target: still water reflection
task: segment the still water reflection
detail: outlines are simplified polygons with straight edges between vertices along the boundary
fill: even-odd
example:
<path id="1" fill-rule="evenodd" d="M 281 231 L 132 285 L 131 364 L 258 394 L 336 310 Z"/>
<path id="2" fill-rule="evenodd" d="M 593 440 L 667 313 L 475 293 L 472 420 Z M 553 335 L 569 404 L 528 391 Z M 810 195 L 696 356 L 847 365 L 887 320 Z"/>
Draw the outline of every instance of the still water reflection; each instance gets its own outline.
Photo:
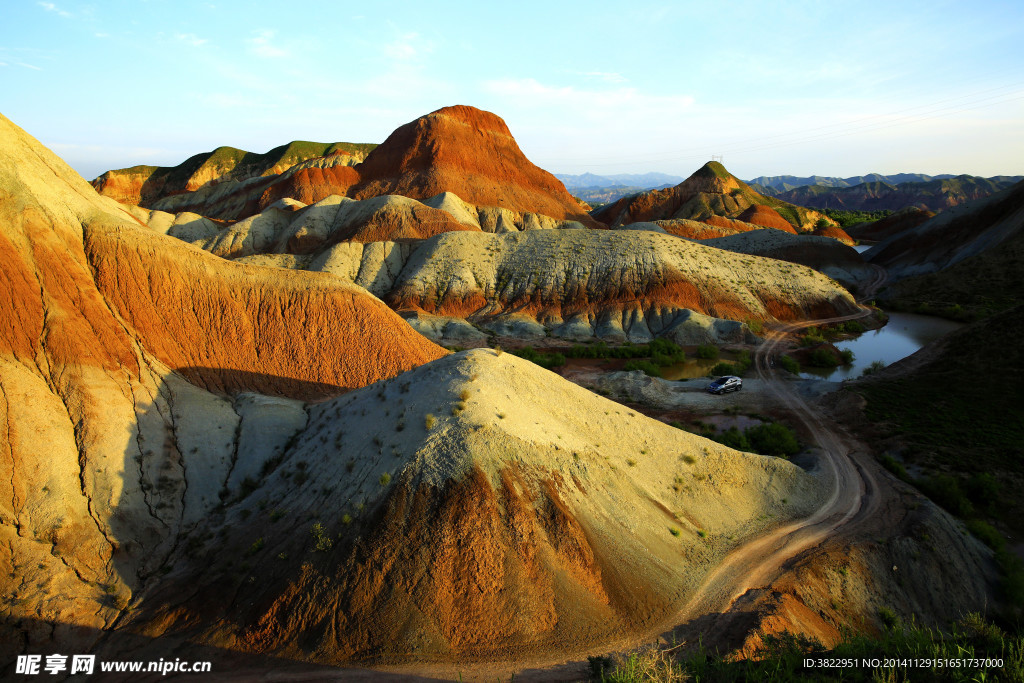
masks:
<path id="1" fill-rule="evenodd" d="M 958 329 L 963 324 L 935 317 L 906 313 L 889 313 L 889 323 L 879 330 L 869 331 L 852 340 L 839 342 L 835 345 L 841 349 L 851 349 L 855 355 L 855 360 L 851 365 L 832 369 L 805 368 L 801 376 L 807 378 L 822 378 L 837 381 L 860 376 L 863 370 L 875 361 L 881 360 L 888 365 L 909 356 L 926 344 L 953 330 Z"/>

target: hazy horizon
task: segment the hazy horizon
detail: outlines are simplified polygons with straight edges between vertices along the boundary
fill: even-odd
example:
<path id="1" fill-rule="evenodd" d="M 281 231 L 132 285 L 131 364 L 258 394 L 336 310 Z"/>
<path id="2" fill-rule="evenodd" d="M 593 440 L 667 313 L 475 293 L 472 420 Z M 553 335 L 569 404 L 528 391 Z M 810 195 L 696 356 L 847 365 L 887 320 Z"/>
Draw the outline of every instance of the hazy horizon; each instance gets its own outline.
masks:
<path id="1" fill-rule="evenodd" d="M 715 154 L 739 178 L 782 175 L 847 177 L 875 173 L 1018 175 L 1024 172 L 1024 57 L 1018 47 L 1024 37 L 1024 7 L 1005 2 L 860 3 L 856 10 L 801 1 L 766 7 L 754 2 L 730 3 L 726 12 L 710 4 L 643 3 L 626 8 L 608 3 L 524 3 L 513 8 L 455 3 L 310 7 L 228 2 L 111 2 L 99 7 L 87 2 L 26 0 L 6 8 L 9 18 L 0 29 L 0 71 L 6 96 L 1 112 L 60 155 L 86 178 L 136 164 L 176 165 L 193 155 L 226 145 L 261 153 L 292 140 L 381 142 L 398 126 L 445 105 L 469 104 L 501 115 L 529 159 L 546 170 L 568 174 L 666 173 L 686 177 Z"/>

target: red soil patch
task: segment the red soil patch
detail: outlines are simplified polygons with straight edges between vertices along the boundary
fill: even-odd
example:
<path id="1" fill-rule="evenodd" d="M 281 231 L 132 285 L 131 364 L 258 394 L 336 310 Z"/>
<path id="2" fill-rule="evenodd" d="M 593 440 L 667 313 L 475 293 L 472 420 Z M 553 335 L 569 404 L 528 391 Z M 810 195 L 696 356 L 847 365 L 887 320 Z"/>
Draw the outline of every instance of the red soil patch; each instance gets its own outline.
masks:
<path id="1" fill-rule="evenodd" d="M 827 227 L 817 228 L 813 231 L 813 235 L 833 238 L 848 246 L 854 246 L 855 242 L 845 231 L 838 227 L 834 226 L 825 226 Z"/>
<path id="2" fill-rule="evenodd" d="M 767 228 L 777 229 L 794 234 L 798 234 L 792 225 L 772 208 L 765 205 L 754 205 L 749 207 L 742 213 L 738 217 L 739 220 Z"/>

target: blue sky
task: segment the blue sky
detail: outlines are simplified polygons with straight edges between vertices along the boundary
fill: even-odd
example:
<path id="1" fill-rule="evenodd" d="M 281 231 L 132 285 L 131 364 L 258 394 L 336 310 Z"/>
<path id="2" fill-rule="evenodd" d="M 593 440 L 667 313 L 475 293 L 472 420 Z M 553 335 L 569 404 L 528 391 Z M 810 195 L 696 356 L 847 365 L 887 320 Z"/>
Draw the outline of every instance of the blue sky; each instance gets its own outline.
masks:
<path id="1" fill-rule="evenodd" d="M 260 152 L 291 140 L 380 142 L 397 126 L 447 104 L 471 104 L 503 116 L 527 157 L 550 172 L 607 173 L 658 171 L 687 175 L 715 154 L 739 177 L 785 174 L 857 175 L 872 172 L 1023 174 L 1024 165 L 1024 2 L 969 2 L 555 2 L 243 2 L 176 0 L 0 0 L 0 112 L 56 151 L 88 179 L 108 169 L 142 163 L 172 165 L 222 144 Z"/>

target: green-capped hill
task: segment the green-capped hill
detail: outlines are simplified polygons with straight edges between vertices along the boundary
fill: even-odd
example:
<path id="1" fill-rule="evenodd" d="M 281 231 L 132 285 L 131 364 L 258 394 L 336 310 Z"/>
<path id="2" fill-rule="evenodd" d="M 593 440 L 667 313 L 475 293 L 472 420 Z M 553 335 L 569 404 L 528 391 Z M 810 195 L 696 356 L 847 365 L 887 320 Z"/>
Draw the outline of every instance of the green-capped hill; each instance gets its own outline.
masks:
<path id="1" fill-rule="evenodd" d="M 593 212 L 595 218 L 614 227 L 639 222 L 674 219 L 698 220 L 713 225 L 738 229 L 764 227 L 800 233 L 811 232 L 822 219 L 832 226 L 832 221 L 816 211 L 807 209 L 761 194 L 733 175 L 719 162 L 711 161 L 704 165 L 683 182 L 673 187 L 645 192 L 628 197 Z"/>
<path id="2" fill-rule="evenodd" d="M 332 157 L 332 162 L 349 165 L 361 162 L 376 145 L 367 143 L 293 141 L 274 148 L 265 153 L 255 153 L 224 145 L 211 151 L 194 155 L 177 166 L 163 167 L 144 165 L 108 171 L 91 182 L 99 193 L 125 203 L 147 206 L 163 197 L 193 191 L 208 184 L 228 180 L 242 181 L 247 179 L 281 174 L 296 164 L 323 157 Z"/>

